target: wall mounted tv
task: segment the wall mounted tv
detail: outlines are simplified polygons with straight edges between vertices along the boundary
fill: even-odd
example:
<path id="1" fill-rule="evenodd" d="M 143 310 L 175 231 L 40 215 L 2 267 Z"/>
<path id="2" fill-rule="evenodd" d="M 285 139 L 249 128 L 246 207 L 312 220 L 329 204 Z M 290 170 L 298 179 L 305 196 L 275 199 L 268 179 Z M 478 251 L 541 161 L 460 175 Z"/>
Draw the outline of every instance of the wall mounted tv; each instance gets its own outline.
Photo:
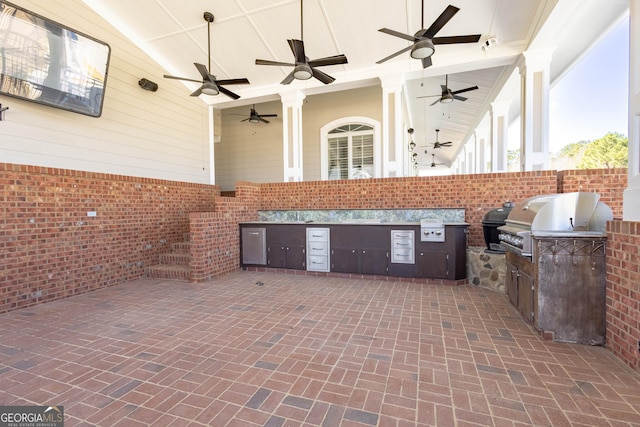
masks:
<path id="1" fill-rule="evenodd" d="M 0 0 L 0 96 L 5 95 L 98 118 L 102 112 L 110 53 L 109 45 L 94 38 L 5 1 Z"/>

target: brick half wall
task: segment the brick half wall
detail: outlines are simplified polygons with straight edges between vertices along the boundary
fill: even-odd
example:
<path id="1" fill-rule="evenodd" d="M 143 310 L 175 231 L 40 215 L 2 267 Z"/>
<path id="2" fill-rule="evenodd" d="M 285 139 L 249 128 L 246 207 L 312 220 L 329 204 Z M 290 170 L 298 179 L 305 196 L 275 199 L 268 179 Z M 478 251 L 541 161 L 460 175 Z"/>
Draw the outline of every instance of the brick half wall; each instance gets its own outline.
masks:
<path id="1" fill-rule="evenodd" d="M 189 229 L 188 213 L 196 211 L 210 211 L 214 209 L 214 199 L 219 193 L 219 188 L 215 186 L 50 168 L 0 163 L 0 186 L 2 193 L 0 232 L 0 313 L 128 281 L 145 276 L 145 266 L 158 263 L 159 254 L 167 251 L 172 243 L 184 241 Z M 88 216 L 88 212 L 95 212 L 95 216 Z"/>
<path id="2" fill-rule="evenodd" d="M 640 222 L 618 221 L 611 221 L 607 227 L 608 236 L 607 247 L 607 279 L 606 302 L 606 346 L 620 359 L 640 373 L 640 352 L 638 347 L 640 343 Z"/>

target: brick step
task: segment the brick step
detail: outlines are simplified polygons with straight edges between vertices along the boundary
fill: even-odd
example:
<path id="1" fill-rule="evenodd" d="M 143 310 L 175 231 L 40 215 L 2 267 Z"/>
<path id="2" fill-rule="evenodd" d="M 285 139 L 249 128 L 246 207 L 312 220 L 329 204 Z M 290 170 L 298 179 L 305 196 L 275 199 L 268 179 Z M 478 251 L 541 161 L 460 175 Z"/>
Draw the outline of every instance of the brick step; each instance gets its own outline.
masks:
<path id="1" fill-rule="evenodd" d="M 160 264 L 173 265 L 189 265 L 190 259 L 190 252 L 170 252 L 168 253 L 163 253 L 159 255 Z"/>
<path id="2" fill-rule="evenodd" d="M 163 264 L 159 265 L 155 265 L 147 267 L 146 271 L 148 276 L 154 278 L 158 278 L 190 281 L 191 277 L 191 268 L 187 265 L 172 265 Z"/>

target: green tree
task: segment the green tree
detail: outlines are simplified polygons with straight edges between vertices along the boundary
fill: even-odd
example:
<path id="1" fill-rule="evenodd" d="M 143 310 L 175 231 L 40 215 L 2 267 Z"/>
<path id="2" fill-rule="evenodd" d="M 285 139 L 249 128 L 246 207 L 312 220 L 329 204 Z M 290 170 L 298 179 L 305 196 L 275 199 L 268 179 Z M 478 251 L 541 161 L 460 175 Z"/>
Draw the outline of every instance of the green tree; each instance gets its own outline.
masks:
<path id="1" fill-rule="evenodd" d="M 628 167 L 628 138 L 623 135 L 616 132 L 609 132 L 604 137 L 590 142 L 587 146 L 580 162 L 577 166 L 578 169 L 587 169 Z"/>
<path id="2" fill-rule="evenodd" d="M 588 144 L 588 141 L 578 141 L 580 142 L 571 143 L 564 146 L 560 151 L 558 157 L 574 158 L 580 154 L 585 149 Z"/>

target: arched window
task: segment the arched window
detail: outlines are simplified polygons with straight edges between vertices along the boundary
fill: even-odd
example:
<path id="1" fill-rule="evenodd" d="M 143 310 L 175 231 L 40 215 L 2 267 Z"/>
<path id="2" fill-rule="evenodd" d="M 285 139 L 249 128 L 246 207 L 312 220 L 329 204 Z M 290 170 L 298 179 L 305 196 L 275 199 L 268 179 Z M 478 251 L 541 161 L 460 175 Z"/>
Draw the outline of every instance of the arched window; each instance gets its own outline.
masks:
<path id="1" fill-rule="evenodd" d="M 351 117 L 329 123 L 321 129 L 321 142 L 322 152 L 321 165 L 322 169 L 321 178 L 325 180 L 352 179 L 374 177 L 379 175 L 379 159 L 377 158 L 379 134 L 379 124 L 371 119 Z"/>

